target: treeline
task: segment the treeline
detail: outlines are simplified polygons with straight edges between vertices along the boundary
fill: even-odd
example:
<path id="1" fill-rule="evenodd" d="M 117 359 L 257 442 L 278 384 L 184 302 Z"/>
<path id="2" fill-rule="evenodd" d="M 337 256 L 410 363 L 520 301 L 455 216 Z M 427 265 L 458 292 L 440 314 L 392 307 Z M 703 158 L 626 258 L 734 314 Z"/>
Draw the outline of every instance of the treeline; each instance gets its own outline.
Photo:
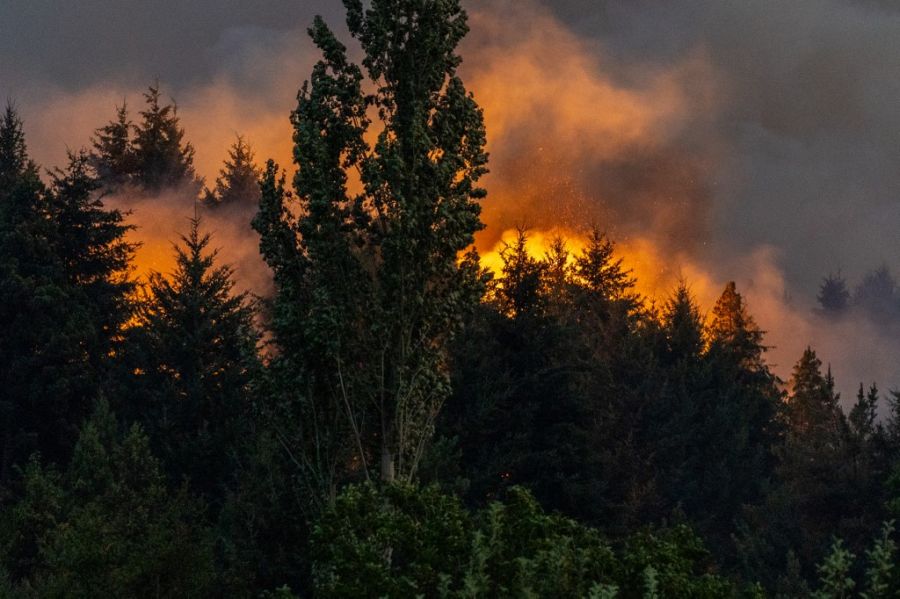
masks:
<path id="1" fill-rule="evenodd" d="M 214 186 L 204 189 L 175 109 L 153 85 L 136 125 L 124 104 L 84 150 L 44 178 L 28 156 L 22 121 L 10 105 L 0 125 L 0 595 L 13 597 L 568 596 L 613 597 L 895 597 L 900 589 L 893 518 L 900 516 L 900 400 L 862 387 L 850 413 L 842 412 L 829 370 L 807 349 L 785 383 L 769 370 L 764 336 L 732 282 L 706 317 L 683 284 L 659 307 L 639 296 L 611 241 L 596 230 L 585 249 L 572 256 L 560 239 L 545 256 L 528 255 L 526 230 L 503 253 L 503 269 L 491 277 L 471 248 L 485 191 L 477 184 L 488 167 L 482 113 L 458 76 L 456 46 L 468 29 L 458 2 L 347 2 L 347 26 L 367 57 L 358 67 L 321 19 L 309 30 L 322 55 L 292 114 L 297 172 L 290 191 L 277 164 L 256 165 L 247 141 L 238 137 Z M 152 197 L 173 192 L 201 205 L 176 250 L 174 272 L 135 280 L 129 217 L 103 203 L 110 193 Z M 261 253 L 274 275 L 275 292 L 265 299 L 234 291 L 234 271 L 220 263 L 200 215 L 223 205 L 252 208 Z M 875 418 L 882 401 L 888 418 Z"/>
<path id="2" fill-rule="evenodd" d="M 860 315 L 880 326 L 895 326 L 900 320 L 900 293 L 898 293 L 897 282 L 885 264 L 878 268 L 868 272 L 852 290 L 847 281 L 840 272 L 831 273 L 822 280 L 817 296 L 819 313 L 831 320 L 839 320 L 851 315 Z"/>

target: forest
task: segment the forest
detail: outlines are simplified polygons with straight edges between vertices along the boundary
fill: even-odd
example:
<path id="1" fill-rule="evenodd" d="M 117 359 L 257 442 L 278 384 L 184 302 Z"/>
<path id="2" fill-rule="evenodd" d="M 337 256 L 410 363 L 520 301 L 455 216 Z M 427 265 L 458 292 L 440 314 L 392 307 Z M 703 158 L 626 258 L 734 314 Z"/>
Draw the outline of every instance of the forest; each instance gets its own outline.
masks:
<path id="1" fill-rule="evenodd" d="M 251 140 L 238 135 L 215 182 L 204 181 L 194 168 L 195 152 L 176 107 L 157 80 L 136 107 L 123 102 L 61 168 L 38 166 L 29 155 L 27 125 L 11 99 L 0 124 L 0 597 L 36 597 L 675 597 L 900 598 L 900 393 L 871 384 L 842 402 L 830 369 L 809 346 L 783 381 L 767 362 L 768 341 L 736 283 L 726 284 L 708 315 L 702 312 L 687 279 L 658 302 L 644 296 L 604 223 L 588 223 L 585 244 L 556 237 L 542 255 L 529 251 L 527 227 L 503 247 L 499 268 L 486 269 L 473 245 L 490 195 L 480 182 L 490 169 L 484 113 L 458 72 L 468 16 L 456 0 L 343 0 L 353 50 L 319 17 L 308 30 L 320 54 L 291 112 L 294 165 L 258 161 Z M 109 200 L 128 196 L 153 203 L 163 192 L 194 208 L 191 221 L 165 223 L 179 234 L 171 271 L 137 275 L 134 215 Z M 891 274 L 884 268 L 869 273 L 853 294 L 839 272 L 823 279 L 819 317 L 832 321 L 860 312 L 877 322 L 891 322 L 900 310 Z M 210 218 L 246 220 L 271 277 L 271 289 L 258 294 L 237 288 L 234 267 L 221 258 Z"/>

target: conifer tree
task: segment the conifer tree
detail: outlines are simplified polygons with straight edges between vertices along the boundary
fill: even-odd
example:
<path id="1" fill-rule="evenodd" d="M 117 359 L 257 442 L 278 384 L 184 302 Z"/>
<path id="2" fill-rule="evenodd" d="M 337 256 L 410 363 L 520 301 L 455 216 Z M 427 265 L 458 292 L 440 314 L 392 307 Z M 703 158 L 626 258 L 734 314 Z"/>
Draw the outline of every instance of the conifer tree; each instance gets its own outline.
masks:
<path id="1" fill-rule="evenodd" d="M 14 464 L 20 463 L 38 447 L 49 461 L 65 459 L 75 439 L 78 425 L 90 404 L 92 374 L 85 364 L 92 328 L 83 295 L 69 284 L 59 251 L 57 230 L 49 214 L 45 189 L 38 176 L 36 167 L 27 154 L 22 123 L 12 106 L 8 106 L 0 122 L 0 340 L 0 441 L 0 482 L 8 482 Z"/>
<path id="2" fill-rule="evenodd" d="M 628 311 L 634 310 L 639 305 L 639 299 L 634 292 L 635 281 L 630 270 L 624 268 L 622 258 L 616 257 L 614 243 L 596 227 L 588 237 L 588 244 L 576 258 L 573 271 L 576 278 L 588 292 L 592 301 L 608 306 L 617 301 Z"/>
<path id="3" fill-rule="evenodd" d="M 86 308 L 90 312 L 96 345 L 88 351 L 93 363 L 109 355 L 120 336 L 121 328 L 132 315 L 131 296 L 136 286 L 131 276 L 131 262 L 136 245 L 125 240 L 125 234 L 134 227 L 125 223 L 123 214 L 118 210 L 109 210 L 104 207 L 100 192 L 100 183 L 90 171 L 88 154 L 83 151 L 69 155 L 68 169 L 54 171 L 48 197 L 48 210 L 57 232 L 55 247 L 63 266 L 68 284 L 83 294 Z"/>
<path id="4" fill-rule="evenodd" d="M 703 319 L 686 283 L 681 282 L 672 297 L 668 300 L 663 308 L 662 315 L 663 329 L 666 336 L 668 349 L 674 360 L 689 360 L 699 358 L 704 348 L 703 329 Z"/>
<path id="5" fill-rule="evenodd" d="M 206 193 L 205 203 L 209 206 L 215 207 L 238 206 L 255 209 L 259 203 L 261 170 L 254 162 L 254 155 L 250 146 L 245 140 L 243 136 L 238 135 L 236 140 L 229 150 L 229 156 L 226 160 L 218 178 L 214 189 Z"/>
<path id="6" fill-rule="evenodd" d="M 93 150 L 90 156 L 90 163 L 94 168 L 101 183 L 106 189 L 115 190 L 130 182 L 136 173 L 136 164 L 133 143 L 133 135 L 135 128 L 128 115 L 127 103 L 123 101 L 122 105 L 116 109 L 116 119 L 95 131 L 95 136 L 92 140 Z"/>
<path id="7" fill-rule="evenodd" d="M 729 520 L 716 522 L 714 529 L 718 531 L 727 529 L 731 514 L 737 513 L 742 505 L 761 501 L 766 480 L 775 465 L 776 448 L 781 436 L 778 425 L 781 397 L 776 378 L 769 370 L 764 358 L 763 332 L 758 328 L 734 282 L 729 282 L 715 305 L 707 332 L 709 344 L 705 359 L 709 374 L 704 408 L 700 410 L 700 434 L 697 443 L 699 450 L 696 474 L 701 510 L 714 505 L 720 506 L 714 513 Z"/>
<path id="8" fill-rule="evenodd" d="M 817 299 L 824 314 L 831 316 L 837 316 L 845 312 L 848 308 L 850 304 L 850 294 L 847 288 L 846 282 L 839 272 L 837 274 L 831 273 L 822 282 Z"/>
<path id="9" fill-rule="evenodd" d="M 882 266 L 866 274 L 855 290 L 853 301 L 855 305 L 864 310 L 867 315 L 880 321 L 896 316 L 897 311 L 896 298 L 896 282 L 886 265 Z"/>
<path id="10" fill-rule="evenodd" d="M 541 316 L 546 308 L 548 291 L 546 278 L 548 273 L 549 264 L 530 255 L 527 248 L 527 231 L 520 229 L 514 242 L 508 245 L 500 252 L 503 264 L 500 277 L 492 288 L 492 296 L 502 313 L 513 318 L 521 318 L 529 315 Z"/>
<path id="11" fill-rule="evenodd" d="M 115 419 L 104 402 L 100 402 L 80 433 L 70 464 L 60 474 L 53 468 L 42 467 L 35 457 L 24 467 L 23 496 L 0 519 L 4 542 L 0 556 L 15 585 L 27 596 L 56 597 L 92 597 L 114 592 L 116 596 L 147 597 L 207 596 L 212 590 L 213 568 L 211 536 L 202 524 L 202 505 L 184 489 L 169 493 L 159 464 L 150 451 L 148 439 L 137 425 L 121 436 Z"/>
<path id="12" fill-rule="evenodd" d="M 136 127 L 133 142 L 134 174 L 134 182 L 149 192 L 157 192 L 165 188 L 185 186 L 195 194 L 199 191 L 201 183 L 197 178 L 193 167 L 194 149 L 190 142 L 184 142 L 185 131 L 180 124 L 176 104 L 162 104 L 159 84 L 151 85 L 145 94 L 146 108 L 140 112 L 142 120 Z"/>
<path id="13" fill-rule="evenodd" d="M 842 417 L 830 372 L 823 376 L 821 372 L 822 363 L 811 348 L 807 347 L 803 355 L 794 368 L 790 386 L 792 390 L 789 397 L 787 414 L 791 430 L 794 435 L 816 441 L 834 443 L 839 436 Z"/>
<path id="14" fill-rule="evenodd" d="M 374 0 L 365 9 L 361 0 L 345 0 L 349 33 L 360 42 L 365 56 L 362 69 L 348 60 L 345 48 L 319 18 L 309 32 L 324 56 L 300 91 L 298 109 L 293 113 L 298 171 L 293 183 L 301 215 L 295 223 L 283 209 L 283 198 L 264 194 L 256 226 L 261 233 L 264 256 L 275 272 L 278 294 L 274 326 L 280 351 L 306 365 L 308 381 L 297 400 L 342 407 L 353 458 L 351 467 L 362 475 L 407 480 L 414 478 L 440 408 L 448 394 L 447 343 L 459 329 L 462 315 L 476 304 L 483 288 L 474 252 L 459 260 L 480 227 L 478 200 L 486 195 L 476 182 L 486 171 L 485 135 L 482 113 L 456 73 L 461 60 L 454 50 L 467 31 L 466 15 L 456 0 L 435 2 Z M 347 180 L 359 173 L 363 191 L 351 194 Z M 376 92 L 366 96 L 362 83 L 366 75 Z M 374 147 L 368 146 L 366 132 L 376 126 Z M 275 189 L 274 175 L 270 174 L 267 189 Z"/>
<path id="15" fill-rule="evenodd" d="M 218 501 L 233 467 L 234 452 L 247 421 L 249 384 L 257 366 L 256 339 L 253 324 L 253 303 L 247 293 L 235 293 L 232 268 L 216 265 L 217 251 L 209 251 L 210 235 L 200 233 L 200 218 L 191 219 L 189 234 L 182 237 L 182 246 L 176 248 L 176 267 L 170 279 L 158 273 L 151 274 L 144 301 L 138 316 L 139 327 L 132 333 L 132 352 L 137 353 L 138 366 L 137 398 L 131 398 L 132 407 L 143 422 L 171 478 L 176 481 L 188 480 L 193 488 L 209 500 Z"/>

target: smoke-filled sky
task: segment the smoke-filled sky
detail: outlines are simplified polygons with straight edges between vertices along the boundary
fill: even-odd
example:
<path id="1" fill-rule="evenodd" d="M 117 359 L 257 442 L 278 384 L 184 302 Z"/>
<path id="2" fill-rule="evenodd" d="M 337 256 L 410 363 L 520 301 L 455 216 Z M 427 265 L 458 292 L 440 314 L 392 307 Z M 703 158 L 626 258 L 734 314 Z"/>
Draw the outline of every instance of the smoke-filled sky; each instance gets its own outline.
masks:
<path id="1" fill-rule="evenodd" d="M 890 0 L 474 0 L 467 2 L 472 32 L 464 43 L 462 75 L 485 109 L 492 163 L 484 214 L 489 227 L 478 243 L 487 254 L 510 228 L 525 225 L 538 232 L 566 231 L 574 235 L 593 223 L 611 232 L 652 292 L 664 292 L 680 276 L 687 277 L 705 310 L 728 279 L 735 279 L 775 348 L 771 358 L 784 378 L 808 342 L 833 366 L 844 394 L 862 380 L 888 387 L 900 385 L 900 347 L 870 323 L 852 322 L 825 331 L 810 313 L 820 277 L 839 268 L 852 283 L 882 262 L 897 272 L 900 262 L 900 10 Z M 304 32 L 314 14 L 321 14 L 342 33 L 342 11 L 339 0 L 272 0 L 255 4 L 236 0 L 79 0 L 5 0 L 0 3 L 0 96 L 12 98 L 24 117 L 31 153 L 44 167 L 63 163 L 66 149 L 86 145 L 92 131 L 114 116 L 115 105 L 126 99 L 136 111 L 141 105 L 140 91 L 158 77 L 166 93 L 176 98 L 188 138 L 196 145 L 198 170 L 211 182 L 236 132 L 246 135 L 260 159 L 272 157 L 289 167 L 291 146 L 288 114 L 316 56 Z M 160 199 L 159 206 L 134 212 L 150 237 L 183 228 L 182 208 Z M 255 251 L 255 239 L 231 240 L 238 232 L 222 225 L 228 246 Z M 231 253 L 244 271 L 256 264 Z M 245 271 L 244 280 L 260 279 Z"/>

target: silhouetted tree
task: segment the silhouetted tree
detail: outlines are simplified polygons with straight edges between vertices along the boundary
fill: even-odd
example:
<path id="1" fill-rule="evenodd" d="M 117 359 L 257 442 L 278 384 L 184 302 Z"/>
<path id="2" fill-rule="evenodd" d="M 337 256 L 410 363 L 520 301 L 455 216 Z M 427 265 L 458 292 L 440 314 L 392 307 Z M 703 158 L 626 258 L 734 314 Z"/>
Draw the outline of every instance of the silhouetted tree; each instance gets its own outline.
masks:
<path id="1" fill-rule="evenodd" d="M 131 182 L 136 173 L 136 159 L 133 145 L 133 139 L 135 128 L 128 115 L 127 103 L 124 101 L 117 109 L 116 119 L 95 131 L 95 136 L 92 140 L 93 151 L 90 156 L 90 163 L 94 168 L 101 183 L 106 189 L 115 190 L 126 184 Z"/>
<path id="2" fill-rule="evenodd" d="M 48 211 L 57 231 L 56 248 L 69 284 L 82 293 L 91 318 L 96 345 L 88 349 L 90 361 L 96 363 L 110 356 L 121 335 L 121 328 L 131 318 L 133 308 L 131 298 L 136 285 L 131 276 L 132 267 L 131 263 L 136 245 L 125 240 L 126 233 L 135 227 L 125 224 L 123 214 L 118 210 L 109 210 L 104 207 L 99 191 L 100 185 L 89 167 L 89 156 L 83 151 L 70 155 L 67 169 L 63 171 L 58 169 L 53 173 L 48 198 Z"/>
<path id="3" fill-rule="evenodd" d="M 263 171 L 254 163 L 254 156 L 251 148 L 242 136 L 238 135 L 236 140 L 229 150 L 229 156 L 226 160 L 218 178 L 214 189 L 206 192 L 205 203 L 210 207 L 239 206 L 256 209 L 260 198 L 260 179 Z"/>
<path id="4" fill-rule="evenodd" d="M 284 210 L 283 199 L 266 193 L 275 187 L 272 172 L 264 185 L 261 212 L 255 224 L 262 235 L 264 257 L 275 272 L 278 291 L 273 323 L 280 354 L 305 366 L 307 384 L 291 386 L 297 402 L 312 402 L 326 412 L 339 408 L 352 435 L 347 439 L 351 461 L 338 461 L 367 477 L 377 472 L 386 480 L 414 478 L 441 406 L 448 394 L 447 344 L 459 330 L 462 314 L 474 308 L 484 288 L 475 253 L 469 250 L 475 232 L 481 228 L 479 200 L 486 194 L 476 183 L 486 171 L 485 134 L 482 113 L 456 73 L 460 58 L 454 50 L 467 31 L 466 14 L 455 0 L 424 4 L 415 0 L 362 2 L 346 1 L 348 31 L 362 44 L 365 73 L 378 93 L 363 94 L 364 70 L 348 61 L 345 49 L 321 19 L 316 19 L 310 33 L 324 56 L 299 94 L 299 104 L 293 115 L 298 169 L 294 182 L 300 217 L 294 222 Z M 347 189 L 348 173 L 359 170 L 363 191 L 352 194 Z M 370 138 L 371 115 L 382 127 Z"/>
<path id="5" fill-rule="evenodd" d="M 831 273 L 822 282 L 817 298 L 822 310 L 826 315 L 835 316 L 842 314 L 846 311 L 850 304 L 850 294 L 847 288 L 846 282 L 839 272 L 837 274 Z"/>
<path id="6" fill-rule="evenodd" d="M 193 163 L 194 149 L 190 142 L 183 141 L 185 132 L 180 123 L 175 104 L 162 104 L 159 83 L 150 86 L 148 91 L 144 95 L 146 102 L 146 109 L 140 112 L 142 120 L 136 127 L 133 142 L 134 172 L 134 182 L 149 192 L 157 192 L 165 188 L 185 186 L 194 193 L 198 193 L 201 183 L 195 175 Z"/>
<path id="7" fill-rule="evenodd" d="M 85 367 L 86 353 L 94 334 L 82 292 L 70 285 L 58 245 L 58 230 L 50 216 L 45 187 L 38 177 L 37 166 L 28 158 L 21 120 L 10 104 L 0 120 L 0 340 L 0 483 L 9 481 L 14 463 L 20 463 L 33 451 L 40 449 L 48 460 L 65 460 L 77 434 L 77 428 L 89 405 L 94 379 L 90 368 Z"/>
<path id="8" fill-rule="evenodd" d="M 234 293 L 233 271 L 228 266 L 216 266 L 216 252 L 208 250 L 210 235 L 201 234 L 199 217 L 191 220 L 189 233 L 182 237 L 182 246 L 176 248 L 176 267 L 170 278 L 158 273 L 151 274 L 137 323 L 139 327 L 131 333 L 138 371 L 136 396 L 130 399 L 130 407 L 142 421 L 171 479 L 176 482 L 187 480 L 195 491 L 214 503 L 221 501 L 234 469 L 235 450 L 249 422 L 249 385 L 257 367 L 256 336 L 253 326 L 253 305 L 247 293 Z"/>
<path id="9" fill-rule="evenodd" d="M 862 309 L 871 317 L 884 320 L 895 316 L 897 311 L 895 292 L 896 288 L 896 283 L 887 266 L 883 265 L 877 269 L 866 274 L 862 281 L 857 287 L 854 294 L 854 304 Z"/>

